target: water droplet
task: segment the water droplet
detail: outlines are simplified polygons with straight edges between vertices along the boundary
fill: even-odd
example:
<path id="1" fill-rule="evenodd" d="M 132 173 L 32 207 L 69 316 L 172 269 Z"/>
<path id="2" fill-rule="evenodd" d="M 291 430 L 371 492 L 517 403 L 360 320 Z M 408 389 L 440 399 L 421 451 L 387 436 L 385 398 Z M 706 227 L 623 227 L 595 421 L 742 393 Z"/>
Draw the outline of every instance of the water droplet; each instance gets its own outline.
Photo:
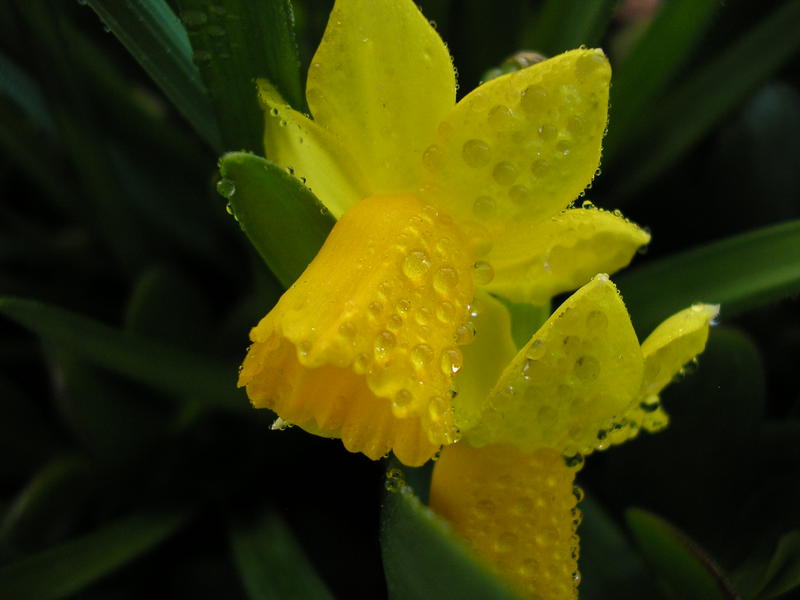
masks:
<path id="1" fill-rule="evenodd" d="M 582 468 L 585 462 L 585 457 L 580 453 L 579 452 L 569 455 L 564 455 L 564 461 L 567 467 L 573 469 L 578 470 Z"/>
<path id="2" fill-rule="evenodd" d="M 572 146 L 571 142 L 567 140 L 561 140 L 556 143 L 556 148 L 564 157 L 570 154 Z"/>
<path id="3" fill-rule="evenodd" d="M 441 166 L 444 157 L 441 148 L 435 144 L 429 146 L 423 153 L 423 165 L 427 168 L 432 170 Z"/>
<path id="4" fill-rule="evenodd" d="M 658 410 L 661 406 L 659 397 L 655 395 L 651 395 L 641 402 L 639 406 L 641 410 L 647 413 L 652 413 Z"/>
<path id="5" fill-rule="evenodd" d="M 538 159 L 532 163 L 530 168 L 531 172 L 535 178 L 539 179 L 545 176 L 549 168 L 549 162 L 543 159 Z"/>
<path id="6" fill-rule="evenodd" d="M 440 359 L 442 372 L 448 376 L 456 374 L 460 372 L 463 365 L 463 357 L 460 351 L 456 348 L 450 348 L 442 351 Z"/>
<path id="7" fill-rule="evenodd" d="M 351 339 L 356 336 L 357 329 L 356 325 L 351 321 L 344 321 L 338 326 L 338 331 L 341 336 L 346 338 Z"/>
<path id="8" fill-rule="evenodd" d="M 462 150 L 462 156 L 466 164 L 471 167 L 476 168 L 483 166 L 489 162 L 491 152 L 488 144 L 482 140 L 476 139 L 471 139 L 464 143 Z"/>
<path id="9" fill-rule="evenodd" d="M 393 405 L 396 411 L 402 414 L 407 412 L 413 401 L 413 395 L 408 389 L 400 389 L 395 395 L 393 401 Z"/>
<path id="10" fill-rule="evenodd" d="M 474 330 L 472 326 L 465 324 L 458 327 L 454 334 L 454 340 L 456 344 L 460 345 L 464 345 L 468 344 L 473 341 L 474 335 Z"/>
<path id="11" fill-rule="evenodd" d="M 554 125 L 550 124 L 542 124 L 538 129 L 538 133 L 541 138 L 546 141 L 550 141 L 554 139 L 557 135 L 558 131 Z"/>
<path id="12" fill-rule="evenodd" d="M 428 411 L 430 419 L 435 422 L 441 421 L 445 416 L 449 408 L 449 403 L 443 396 L 433 396 L 429 398 L 428 407 Z"/>
<path id="13" fill-rule="evenodd" d="M 377 336 L 375 340 L 374 351 L 376 360 L 384 360 L 394 347 L 395 347 L 396 341 L 394 334 L 387 330 L 382 330 Z"/>
<path id="14" fill-rule="evenodd" d="M 499 131 L 504 131 L 513 127 L 514 122 L 513 113 L 507 106 L 501 105 L 496 105 L 488 112 L 488 120 L 491 127 Z"/>
<path id="15" fill-rule="evenodd" d="M 521 97 L 521 105 L 524 111 L 531 113 L 543 112 L 545 108 L 548 94 L 544 88 L 538 85 L 532 85 L 524 90 Z"/>
<path id="16" fill-rule="evenodd" d="M 496 551 L 501 552 L 508 552 L 512 550 L 516 545 L 518 540 L 517 535 L 511 532 L 503 532 L 498 538 L 496 544 Z"/>
<path id="17" fill-rule="evenodd" d="M 403 320 L 398 314 L 393 314 L 388 318 L 387 327 L 390 330 L 394 332 L 398 331 L 403 325 Z"/>
<path id="18" fill-rule="evenodd" d="M 368 311 L 371 317 L 378 317 L 381 313 L 383 309 L 383 306 L 381 302 L 373 301 L 368 306 Z"/>
<path id="19" fill-rule="evenodd" d="M 575 361 L 575 373 L 578 378 L 584 381 L 591 381 L 596 379 L 600 372 L 600 364 L 596 358 L 586 355 L 587 356 L 582 356 Z"/>
<path id="20" fill-rule="evenodd" d="M 433 278 L 433 288 L 439 293 L 446 296 L 458 283 L 458 274 L 455 269 L 446 266 L 438 269 Z"/>
<path id="21" fill-rule="evenodd" d="M 593 310 L 587 316 L 587 327 L 594 332 L 602 332 L 608 327 L 608 320 L 604 312 L 597 310 Z"/>
<path id="22" fill-rule="evenodd" d="M 531 200 L 532 196 L 531 192 L 526 186 L 520 185 L 515 185 L 510 188 L 509 192 L 509 196 L 512 201 L 516 204 L 521 205 L 527 204 Z"/>
<path id="23" fill-rule="evenodd" d="M 495 214 L 496 210 L 496 204 L 494 199 L 489 196 L 480 196 L 473 202 L 473 214 L 479 219 L 483 220 L 492 218 Z"/>
<path id="24" fill-rule="evenodd" d="M 371 363 L 371 358 L 365 353 L 361 353 L 356 356 L 353 365 L 354 371 L 358 374 L 363 374 L 367 372 Z"/>
<path id="25" fill-rule="evenodd" d="M 436 311 L 436 315 L 439 321 L 443 323 L 450 323 L 454 320 L 455 314 L 455 308 L 450 302 L 444 301 L 438 305 Z"/>
<path id="26" fill-rule="evenodd" d="M 411 353 L 411 360 L 415 367 L 422 369 L 426 367 L 433 360 L 434 352 L 430 346 L 426 344 L 420 344 L 413 347 Z"/>
<path id="27" fill-rule="evenodd" d="M 418 308 L 415 314 L 415 320 L 419 326 L 423 326 L 427 325 L 431 319 L 431 310 L 424 306 Z"/>
<path id="28" fill-rule="evenodd" d="M 411 307 L 411 302 L 407 299 L 403 298 L 397 301 L 397 309 L 401 314 L 405 314 L 409 311 Z"/>
<path id="29" fill-rule="evenodd" d="M 582 118 L 578 116 L 571 116 L 567 121 L 567 130 L 575 137 L 581 136 L 586 130 L 586 125 Z"/>
<path id="30" fill-rule="evenodd" d="M 473 280 L 476 285 L 487 285 L 494 279 L 494 269 L 491 264 L 485 261 L 478 261 L 474 263 L 473 276 Z"/>
<path id="31" fill-rule="evenodd" d="M 403 261 L 402 268 L 404 274 L 410 279 L 414 280 L 422 278 L 430 269 L 431 263 L 429 258 L 425 251 L 421 250 L 413 250 L 407 254 Z"/>
<path id="32" fill-rule="evenodd" d="M 588 210 L 593 209 L 595 208 L 594 203 L 589 200 L 585 200 L 581 203 L 581 207 Z"/>
<path id="33" fill-rule="evenodd" d="M 493 169 L 492 176 L 496 183 L 503 186 L 509 186 L 515 181 L 518 175 L 518 169 L 511 162 L 498 162 Z"/>
<path id="34" fill-rule="evenodd" d="M 230 199 L 234 195 L 236 191 L 236 186 L 234 181 L 226 178 L 222 178 L 217 182 L 216 187 L 217 192 L 226 199 Z"/>
<path id="35" fill-rule="evenodd" d="M 592 52 L 592 53 L 581 56 L 576 62 L 575 66 L 576 74 L 579 80 L 584 80 L 597 70 L 602 66 L 607 66 L 607 60 L 601 52 Z"/>
<path id="36" fill-rule="evenodd" d="M 526 357 L 533 360 L 537 360 L 543 357 L 545 352 L 545 347 L 542 340 L 537 339 L 532 342 L 528 349 L 526 353 Z"/>

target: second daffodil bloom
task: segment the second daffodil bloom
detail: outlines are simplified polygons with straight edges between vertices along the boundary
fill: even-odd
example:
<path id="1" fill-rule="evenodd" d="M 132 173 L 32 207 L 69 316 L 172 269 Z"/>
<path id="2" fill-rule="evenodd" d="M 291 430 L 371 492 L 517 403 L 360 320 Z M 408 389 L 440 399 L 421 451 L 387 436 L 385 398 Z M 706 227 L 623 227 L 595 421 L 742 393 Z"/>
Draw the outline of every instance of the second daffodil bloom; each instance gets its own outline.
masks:
<path id="1" fill-rule="evenodd" d="M 456 80 L 447 47 L 411 0 L 337 0 L 307 76 L 307 99 L 312 119 L 290 108 L 268 82 L 259 82 L 260 98 L 266 113 L 265 147 L 267 157 L 303 180 L 338 221 L 317 257 L 256 328 L 239 378 L 255 407 L 271 408 L 285 421 L 321 435 L 341 438 L 348 449 L 376 459 L 391 451 L 406 465 L 420 465 L 457 436 L 451 402 L 451 382 L 462 366 L 461 345 L 471 340 L 470 306 L 477 287 L 520 301 L 543 303 L 556 293 L 576 288 L 598 271 L 613 271 L 626 265 L 639 247 L 650 240 L 647 233 L 616 214 L 591 208 L 567 209 L 597 172 L 606 124 L 610 66 L 601 50 L 577 49 L 484 84 L 456 103 Z"/>
<path id="2" fill-rule="evenodd" d="M 434 469 L 430 498 L 432 508 L 451 523 L 455 530 L 523 596 L 545 600 L 563 600 L 577 597 L 579 501 L 583 493 L 574 484 L 575 473 L 583 464 L 583 456 L 635 437 L 642 429 L 653 432 L 665 427 L 668 419 L 659 402 L 659 393 L 685 365 L 704 349 L 710 324 L 718 311 L 718 306 L 698 304 L 667 318 L 640 346 L 619 293 L 606 275 L 598 275 L 564 302 L 519 352 L 511 340 L 509 314 L 497 300 L 484 296 L 476 342 L 465 351 L 465 368 L 480 364 L 463 378 L 455 406 L 456 423 L 464 433 L 461 441 L 444 449 Z"/>

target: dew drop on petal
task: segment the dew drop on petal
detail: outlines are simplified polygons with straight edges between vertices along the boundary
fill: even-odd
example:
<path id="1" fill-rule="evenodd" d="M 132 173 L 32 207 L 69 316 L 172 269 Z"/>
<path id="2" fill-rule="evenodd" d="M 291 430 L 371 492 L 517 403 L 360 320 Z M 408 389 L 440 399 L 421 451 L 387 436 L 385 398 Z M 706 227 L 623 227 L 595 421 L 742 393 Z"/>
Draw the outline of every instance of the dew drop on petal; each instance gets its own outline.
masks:
<path id="1" fill-rule="evenodd" d="M 462 156 L 466 164 L 471 167 L 476 168 L 486 165 L 489 161 L 491 152 L 488 144 L 482 140 L 476 139 L 472 139 L 465 142 L 462 148 Z"/>
<path id="2" fill-rule="evenodd" d="M 477 285 L 487 285 L 494 279 L 494 269 L 491 264 L 485 261 L 478 261 L 474 263 L 473 276 L 474 283 Z"/>

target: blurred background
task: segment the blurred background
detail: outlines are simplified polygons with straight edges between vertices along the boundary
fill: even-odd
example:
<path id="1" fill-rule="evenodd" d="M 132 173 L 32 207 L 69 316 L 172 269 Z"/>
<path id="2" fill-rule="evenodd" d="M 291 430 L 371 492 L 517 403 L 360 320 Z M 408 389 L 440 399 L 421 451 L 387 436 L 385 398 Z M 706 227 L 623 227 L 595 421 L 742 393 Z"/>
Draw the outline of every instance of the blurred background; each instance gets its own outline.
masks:
<path id="1" fill-rule="evenodd" d="M 194 17 L 206 2 L 5 0 L 0 9 L 0 294 L 0 350 L 0 565 L 0 588 L 11 598 L 135 598 L 157 589 L 174 598 L 261 598 L 253 572 L 293 556 L 288 574 L 308 582 L 311 597 L 325 586 L 337 598 L 385 598 L 379 531 L 385 465 L 346 452 L 338 441 L 318 439 L 295 429 L 269 431 L 272 415 L 252 409 L 234 382 L 250 329 L 282 294 L 282 286 L 249 243 L 216 190 L 218 156 L 229 149 L 262 152 L 255 96 L 244 95 L 244 112 L 219 95 L 227 80 L 271 74 L 209 67 L 213 30 L 198 33 Z M 643 539 L 628 527 L 631 506 L 656 514 L 691 538 L 725 597 L 764 597 L 764 569 L 772 568 L 787 581 L 800 581 L 800 490 L 800 391 L 795 378 L 800 350 L 800 142 L 800 1 L 622 0 L 420 0 L 420 7 L 450 47 L 463 96 L 482 81 L 519 67 L 530 51 L 550 56 L 582 44 L 604 48 L 614 67 L 610 120 L 601 175 L 583 197 L 653 230 L 653 242 L 618 280 L 642 339 L 660 319 L 693 301 L 722 301 L 721 318 L 697 367 L 663 396 L 673 422 L 666 431 L 593 456 L 577 478 L 585 490 L 581 591 L 584 598 L 682 597 Z M 296 103 L 332 1 L 263 2 L 281 16 L 292 6 L 300 64 Z M 147 38 L 160 25 L 179 40 L 155 53 Z M 256 3 L 222 0 L 207 6 L 246 16 Z M 182 77 L 210 96 L 191 99 L 192 87 L 169 87 Z M 195 63 L 167 60 L 188 49 Z M 287 35 L 286 22 L 267 21 Z"/>

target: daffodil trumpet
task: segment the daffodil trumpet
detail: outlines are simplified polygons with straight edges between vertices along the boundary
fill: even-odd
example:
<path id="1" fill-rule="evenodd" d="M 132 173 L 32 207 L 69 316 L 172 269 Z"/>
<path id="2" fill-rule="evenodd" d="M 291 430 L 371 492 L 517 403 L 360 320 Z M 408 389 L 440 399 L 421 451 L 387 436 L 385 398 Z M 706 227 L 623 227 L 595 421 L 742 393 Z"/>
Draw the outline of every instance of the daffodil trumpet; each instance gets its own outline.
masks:
<path id="1" fill-rule="evenodd" d="M 544 303 L 557 293 L 578 287 L 599 271 L 612 272 L 626 265 L 650 235 L 618 214 L 590 207 L 569 208 L 597 173 L 607 118 L 610 65 L 601 50 L 577 49 L 483 84 L 456 103 L 456 77 L 447 48 L 412 0 L 337 0 L 308 73 L 306 92 L 311 118 L 291 108 L 268 81 L 259 81 L 259 97 L 265 111 L 265 148 L 267 159 L 295 173 L 339 221 L 316 258 L 251 333 L 252 343 L 238 378 L 254 406 L 274 410 L 282 420 L 320 435 L 341 438 L 347 449 L 376 459 L 392 451 L 405 465 L 420 465 L 460 435 L 452 400 L 455 378 L 462 368 L 462 352 L 475 332 L 476 290 L 488 291 L 519 302 Z"/>
<path id="2" fill-rule="evenodd" d="M 711 323 L 718 313 L 718 306 L 698 304 L 677 313 L 658 326 L 643 343 L 639 343 L 619 293 L 606 275 L 599 275 L 567 299 L 518 352 L 511 340 L 509 315 L 501 303 L 486 295 L 480 298 L 485 308 L 478 318 L 479 333 L 465 353 L 465 369 L 471 376 L 462 380 L 455 403 L 455 418 L 464 438 L 443 450 L 434 468 L 431 490 L 431 507 L 453 525 L 456 532 L 522 596 L 548 600 L 577 598 L 579 549 L 577 531 L 581 516 L 577 505 L 584 493 L 574 485 L 575 473 L 583 466 L 584 456 L 631 439 L 643 430 L 656 432 L 669 422 L 658 397 L 663 389 L 685 365 L 704 349 Z"/>

